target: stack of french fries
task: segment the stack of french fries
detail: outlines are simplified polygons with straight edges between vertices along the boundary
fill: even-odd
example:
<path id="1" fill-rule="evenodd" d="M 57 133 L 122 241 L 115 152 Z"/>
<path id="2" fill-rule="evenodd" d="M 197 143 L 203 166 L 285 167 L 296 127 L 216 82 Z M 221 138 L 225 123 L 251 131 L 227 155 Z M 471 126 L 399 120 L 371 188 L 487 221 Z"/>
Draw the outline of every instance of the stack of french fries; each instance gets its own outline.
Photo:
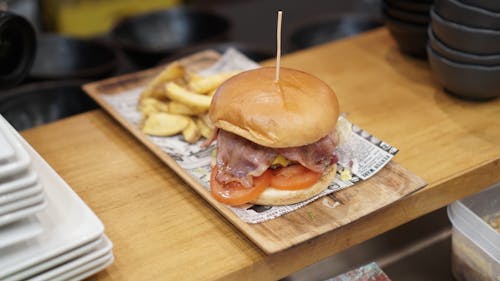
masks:
<path id="1" fill-rule="evenodd" d="M 225 80 L 239 72 L 228 72 L 220 73 L 210 76 L 201 76 L 188 71 L 179 62 L 174 62 L 170 64 L 149 83 L 141 94 L 138 105 L 138 109 L 143 115 L 143 119 L 141 123 L 141 130 L 148 135 L 159 136 L 170 136 L 182 133 L 185 140 L 190 143 L 195 143 L 202 137 L 209 139 L 212 136 L 214 129 L 207 115 L 211 100 L 216 90 Z"/>

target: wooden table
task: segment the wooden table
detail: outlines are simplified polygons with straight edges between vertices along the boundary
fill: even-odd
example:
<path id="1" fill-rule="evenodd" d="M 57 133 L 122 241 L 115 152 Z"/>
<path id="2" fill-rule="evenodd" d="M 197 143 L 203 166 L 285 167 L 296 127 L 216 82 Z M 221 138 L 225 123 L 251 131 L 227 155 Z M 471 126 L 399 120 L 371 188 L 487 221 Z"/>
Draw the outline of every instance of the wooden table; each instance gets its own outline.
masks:
<path id="1" fill-rule="evenodd" d="M 462 101 L 445 94 L 431 76 L 426 62 L 402 56 L 386 30 L 382 28 L 362 35 L 285 56 L 281 65 L 301 69 L 316 75 L 331 85 L 338 95 L 342 111 L 349 113 L 349 120 L 401 149 L 395 160 L 427 181 L 427 187 L 386 208 L 337 230 L 274 255 L 266 255 L 213 209 L 175 174 L 103 111 L 97 110 L 23 132 L 24 136 L 97 214 L 106 226 L 106 232 L 114 243 L 115 263 L 105 271 L 92 278 L 98 280 L 212 280 L 216 279 L 239 280 L 272 280 L 284 277 L 313 263 L 482 189 L 500 180 L 500 99 L 483 103 Z"/>

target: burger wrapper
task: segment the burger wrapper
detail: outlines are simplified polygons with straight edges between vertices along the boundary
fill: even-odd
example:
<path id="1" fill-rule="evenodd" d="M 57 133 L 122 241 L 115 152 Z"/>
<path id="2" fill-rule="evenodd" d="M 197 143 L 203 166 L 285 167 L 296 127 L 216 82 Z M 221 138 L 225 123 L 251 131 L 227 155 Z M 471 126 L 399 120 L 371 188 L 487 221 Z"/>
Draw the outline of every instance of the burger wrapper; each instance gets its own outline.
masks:
<path id="1" fill-rule="evenodd" d="M 271 206 L 249 205 L 237 207 L 229 207 L 240 219 L 248 223 L 260 223 L 283 215 L 298 209 L 323 196 L 351 186 L 361 181 L 366 180 L 382 169 L 394 156 L 399 150 L 351 123 L 344 116 L 340 116 L 338 122 L 342 126 L 337 128 L 341 141 L 335 152 L 339 159 L 336 178 L 325 191 L 310 199 L 296 204 L 281 206 Z M 215 144 L 207 148 L 201 148 L 202 140 L 194 144 L 186 143 L 181 135 L 162 137 L 148 136 L 153 143 L 159 147 L 173 159 L 205 188 L 209 189 L 210 171 L 210 165 Z M 137 109 L 138 100 L 143 89 L 142 87 L 111 95 L 104 95 L 105 100 L 129 122 L 138 127 L 142 116 Z M 247 70 L 259 67 L 257 63 L 249 59 L 235 49 L 229 49 L 221 56 L 220 60 L 210 67 L 199 72 L 200 75 L 209 75 L 221 72 L 240 70 Z"/>

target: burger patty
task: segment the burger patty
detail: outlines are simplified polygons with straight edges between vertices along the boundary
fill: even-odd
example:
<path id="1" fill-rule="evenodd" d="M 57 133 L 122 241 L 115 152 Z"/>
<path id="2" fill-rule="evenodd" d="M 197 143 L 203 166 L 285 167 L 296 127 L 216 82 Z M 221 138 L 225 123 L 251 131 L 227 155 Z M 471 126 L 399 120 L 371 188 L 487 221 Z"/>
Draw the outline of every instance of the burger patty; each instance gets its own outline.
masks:
<path id="1" fill-rule="evenodd" d="M 240 183 L 244 186 L 249 187 L 253 186 L 253 177 L 259 176 L 266 171 L 277 156 L 281 155 L 291 161 L 295 161 L 307 168 L 318 173 L 323 173 L 327 167 L 337 162 L 337 158 L 334 153 L 336 147 L 338 143 L 338 136 L 335 130 L 315 143 L 297 147 L 283 148 L 270 148 L 259 145 L 239 136 L 220 129 L 217 136 L 217 157 L 216 161 L 217 169 L 216 180 L 221 183 L 225 184 L 235 181 Z"/>

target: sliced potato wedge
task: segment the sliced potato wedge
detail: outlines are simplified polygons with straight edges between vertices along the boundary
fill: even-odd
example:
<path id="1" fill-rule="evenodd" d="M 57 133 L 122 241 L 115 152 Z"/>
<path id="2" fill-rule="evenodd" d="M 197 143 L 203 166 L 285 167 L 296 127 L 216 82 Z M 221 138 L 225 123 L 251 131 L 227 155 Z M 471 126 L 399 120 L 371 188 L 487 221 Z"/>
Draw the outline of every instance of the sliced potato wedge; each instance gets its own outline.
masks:
<path id="1" fill-rule="evenodd" d="M 198 127 L 194 121 L 190 117 L 189 123 L 184 129 L 182 132 L 183 136 L 186 141 L 190 143 L 194 143 L 198 141 L 200 139 L 201 135 L 200 129 Z"/>
<path id="2" fill-rule="evenodd" d="M 196 115 L 200 114 L 204 112 L 204 109 L 197 108 L 191 107 L 182 103 L 174 101 L 173 101 L 168 104 L 168 112 L 172 113 L 173 114 L 192 115 Z"/>
<path id="3" fill-rule="evenodd" d="M 149 135 L 158 136 L 169 136 L 177 134 L 181 132 L 189 125 L 190 118 L 182 115 L 178 115 L 167 113 L 162 112 L 158 113 L 154 113 L 150 114 L 144 122 L 142 129 L 143 132 Z"/>
<path id="4" fill-rule="evenodd" d="M 143 115 L 147 116 L 153 113 L 160 112 L 167 112 L 169 111 L 168 102 L 164 101 L 162 101 L 152 98 L 144 98 L 146 99 L 141 100 L 138 106 L 138 111 L 139 111 L 144 114 Z"/>
<path id="5" fill-rule="evenodd" d="M 202 136 L 207 139 L 210 139 L 212 136 L 214 132 L 214 129 L 209 127 L 202 118 L 197 118 L 196 120 L 196 124 L 198 127 Z"/>

